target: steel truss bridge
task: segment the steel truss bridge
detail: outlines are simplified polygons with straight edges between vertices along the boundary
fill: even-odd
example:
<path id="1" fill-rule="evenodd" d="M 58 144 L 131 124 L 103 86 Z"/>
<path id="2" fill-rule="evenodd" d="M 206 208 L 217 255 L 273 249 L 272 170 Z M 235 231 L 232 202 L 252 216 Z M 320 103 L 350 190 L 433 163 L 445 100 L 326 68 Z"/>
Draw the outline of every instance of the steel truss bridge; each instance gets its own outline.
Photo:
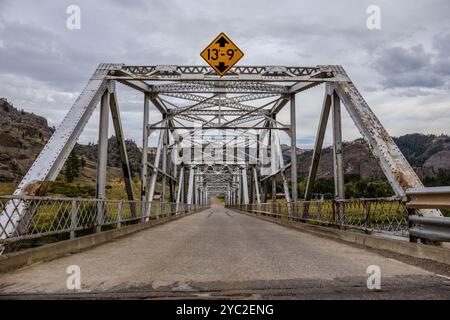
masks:
<path id="1" fill-rule="evenodd" d="M 71 219 L 58 220 L 56 227 L 52 225 L 44 234 L 81 230 L 80 220 L 84 219 L 97 227 L 98 232 L 108 223 L 119 225 L 125 221 L 144 222 L 155 216 L 199 210 L 208 206 L 211 195 L 224 196 L 227 205 L 253 212 L 285 213 L 291 219 L 306 219 L 319 211 L 311 199 L 327 123 L 331 113 L 333 144 L 333 164 L 335 187 L 335 197 L 332 210 L 339 225 L 345 224 L 350 215 L 344 189 L 341 111 L 343 105 L 371 150 L 400 202 L 405 198 L 407 190 L 422 188 L 422 183 L 395 143 L 366 102 L 342 67 L 338 65 L 324 65 L 312 67 L 268 66 L 235 66 L 226 76 L 218 77 L 211 68 L 202 66 L 138 66 L 119 64 L 100 64 L 84 89 L 20 183 L 13 196 L 4 199 L 0 216 L 0 241 L 6 242 L 42 233 L 36 220 L 42 206 L 54 205 L 55 199 L 38 197 L 45 195 L 47 181 L 55 180 L 97 105 L 100 109 L 96 199 L 91 199 L 96 214 L 88 219 L 86 200 L 63 200 L 57 205 L 72 213 Z M 303 92 L 316 86 L 324 86 L 324 93 L 304 199 L 298 199 L 297 189 L 296 122 L 296 101 Z M 125 142 L 116 87 L 118 83 L 142 93 L 142 160 L 140 193 L 135 195 Z M 107 150 L 110 114 L 119 148 L 128 201 L 106 200 Z M 276 200 L 276 179 L 282 182 L 286 202 L 283 210 L 267 204 L 269 198 Z M 286 164 L 282 155 L 280 140 L 280 132 L 285 132 L 290 138 L 291 162 Z M 149 137 L 153 132 L 158 135 L 156 151 L 153 161 L 149 161 Z M 290 110 L 290 124 L 281 123 L 277 117 L 283 107 Z M 441 216 L 440 210 L 421 208 L 419 214 L 429 216 Z M 161 113 L 161 120 L 148 119 L 151 105 Z M 161 182 L 161 204 L 154 201 L 158 178 Z M 110 209 L 116 213 L 111 221 Z M 364 212 L 364 202 L 359 208 Z"/>

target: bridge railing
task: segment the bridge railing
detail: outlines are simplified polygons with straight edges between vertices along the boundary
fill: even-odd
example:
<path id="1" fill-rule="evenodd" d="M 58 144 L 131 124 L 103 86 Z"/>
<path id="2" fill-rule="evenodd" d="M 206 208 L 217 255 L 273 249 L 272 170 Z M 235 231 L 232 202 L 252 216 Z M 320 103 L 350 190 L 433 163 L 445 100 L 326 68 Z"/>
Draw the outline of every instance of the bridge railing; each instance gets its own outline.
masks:
<path id="1" fill-rule="evenodd" d="M 267 203 L 229 206 L 232 208 L 254 214 L 276 218 L 306 223 L 339 228 L 359 230 L 366 233 L 380 233 L 404 237 L 408 237 L 408 211 L 403 201 L 398 198 L 378 198 L 374 199 L 356 199 L 334 200 L 303 201 L 287 203 L 288 202 L 275 202 Z"/>
<path id="2" fill-rule="evenodd" d="M 6 225 L 0 224 L 0 255 L 2 250 L 9 252 L 62 240 L 71 239 L 92 233 L 105 231 L 147 221 L 171 216 L 186 212 L 196 212 L 207 208 L 207 206 L 170 203 L 159 201 L 148 202 L 144 205 L 151 210 L 143 210 L 143 202 L 139 201 L 119 200 L 109 200 L 69 198 L 32 197 L 20 196 L 0 196 L 0 215 L 4 215 L 2 221 L 7 221 Z M 18 222 L 13 221 L 14 214 L 20 212 L 24 218 Z M 10 230 L 15 230 L 11 234 Z"/>

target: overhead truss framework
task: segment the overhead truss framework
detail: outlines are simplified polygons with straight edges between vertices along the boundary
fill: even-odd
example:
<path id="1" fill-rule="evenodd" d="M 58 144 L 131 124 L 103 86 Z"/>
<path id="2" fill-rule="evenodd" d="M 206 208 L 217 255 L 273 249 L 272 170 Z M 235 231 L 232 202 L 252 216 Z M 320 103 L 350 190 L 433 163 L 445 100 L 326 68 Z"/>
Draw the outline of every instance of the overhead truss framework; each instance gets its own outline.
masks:
<path id="1" fill-rule="evenodd" d="M 143 109 L 143 138 L 140 200 L 145 204 L 141 214 L 150 212 L 159 179 L 162 199 L 185 203 L 207 203 L 211 194 L 222 195 L 228 204 L 259 202 L 266 200 L 269 192 L 274 198 L 276 178 L 282 182 L 285 197 L 288 202 L 297 201 L 296 101 L 301 101 L 296 95 L 315 86 L 324 85 L 325 91 L 312 160 L 304 198 L 309 201 L 315 179 L 326 126 L 330 113 L 332 113 L 335 187 L 337 199 L 344 198 L 341 121 L 341 101 L 345 107 L 377 160 L 397 196 L 405 196 L 406 189 L 423 187 L 421 181 L 341 66 L 329 65 L 309 67 L 259 66 L 234 66 L 226 76 L 218 77 L 209 66 L 178 66 L 174 65 L 136 66 L 120 64 L 100 64 L 82 92 L 15 191 L 14 195 L 34 195 L 45 192 L 45 182 L 56 178 L 95 108 L 100 105 L 98 172 L 97 177 L 97 198 L 105 198 L 106 163 L 108 136 L 108 119 L 111 114 L 119 147 L 128 198 L 135 199 L 117 98 L 116 83 L 121 83 L 142 93 Z M 19 231 L 33 213 L 22 207 L 10 220 L 0 214 L 0 225 L 11 234 Z M 284 163 L 280 142 L 280 132 L 286 132 L 290 138 L 291 163 Z M 149 161 L 149 135 L 156 131 L 159 137 L 154 157 Z M 287 105 L 290 109 L 290 123 L 286 125 L 277 120 L 277 114 Z M 161 120 L 149 122 L 149 109 L 153 105 L 161 114 Z M 285 173 L 290 169 L 290 183 Z M 238 143 L 236 137 L 247 137 Z M 232 155 L 227 147 L 234 145 Z M 440 214 L 428 210 L 425 214 Z M 209 151 L 214 144 L 214 155 Z M 192 153 L 193 157 L 187 157 L 185 153 Z"/>

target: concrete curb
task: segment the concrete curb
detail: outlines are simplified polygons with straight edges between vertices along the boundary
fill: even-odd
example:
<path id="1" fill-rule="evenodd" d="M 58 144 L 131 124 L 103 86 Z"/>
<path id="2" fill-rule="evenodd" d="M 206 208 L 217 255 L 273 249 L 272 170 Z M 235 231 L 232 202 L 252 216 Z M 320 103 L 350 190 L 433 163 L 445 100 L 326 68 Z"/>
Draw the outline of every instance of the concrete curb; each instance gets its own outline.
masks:
<path id="1" fill-rule="evenodd" d="M 84 236 L 70 240 L 66 240 L 34 248 L 8 254 L 0 257 L 0 273 L 3 273 L 17 269 L 24 266 L 43 261 L 54 259 L 69 254 L 79 252 L 86 249 L 103 244 L 115 239 L 134 233 L 188 216 L 195 213 L 184 213 L 178 215 L 123 227 L 95 234 Z"/>
<path id="2" fill-rule="evenodd" d="M 421 244 L 412 243 L 399 240 L 382 238 L 371 235 L 319 226 L 306 224 L 287 220 L 280 220 L 268 217 L 251 214 L 240 210 L 230 209 L 239 213 L 284 226 L 323 237 L 342 240 L 351 243 L 362 245 L 369 248 L 379 249 L 416 258 L 429 260 L 450 265 L 450 250 L 445 248 L 437 247 Z"/>

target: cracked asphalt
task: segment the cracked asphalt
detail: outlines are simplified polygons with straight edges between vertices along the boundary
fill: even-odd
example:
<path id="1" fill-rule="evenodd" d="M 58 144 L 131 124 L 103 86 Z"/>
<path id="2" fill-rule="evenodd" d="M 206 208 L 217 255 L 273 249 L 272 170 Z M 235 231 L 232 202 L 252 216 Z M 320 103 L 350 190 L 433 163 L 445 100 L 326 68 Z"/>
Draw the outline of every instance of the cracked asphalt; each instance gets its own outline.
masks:
<path id="1" fill-rule="evenodd" d="M 164 298 L 197 298 L 212 299 L 217 298 L 274 299 L 450 299 L 450 279 L 439 267 L 435 268 L 400 259 L 373 250 L 369 250 L 307 233 L 301 232 L 232 211 L 218 205 L 205 211 L 124 237 L 79 253 L 25 267 L 18 270 L 0 275 L 0 298 L 141 298 L 145 299 Z M 81 272 L 81 289 L 75 291 L 66 289 L 67 274 L 66 270 L 69 265 L 79 265 Z M 381 290 L 368 290 L 366 284 L 369 265 L 378 265 L 381 270 Z"/>

